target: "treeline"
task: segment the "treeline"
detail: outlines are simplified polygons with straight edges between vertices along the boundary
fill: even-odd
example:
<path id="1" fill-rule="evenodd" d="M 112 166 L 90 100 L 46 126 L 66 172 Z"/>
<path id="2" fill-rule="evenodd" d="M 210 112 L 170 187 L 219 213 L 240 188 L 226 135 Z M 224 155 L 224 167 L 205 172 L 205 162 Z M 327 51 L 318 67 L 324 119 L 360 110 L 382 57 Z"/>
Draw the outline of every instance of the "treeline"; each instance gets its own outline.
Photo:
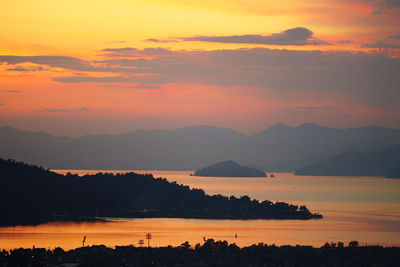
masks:
<path id="1" fill-rule="evenodd" d="M 162 178 L 155 178 L 150 174 L 143 175 L 134 173 L 118 174 L 101 173 L 81 177 L 71 174 L 61 175 L 39 167 L 29 165 L 11 160 L 0 160 L 0 201 L 4 204 L 0 221 L 1 225 L 34 224 L 54 220 L 73 220 L 85 217 L 166 217 L 201 218 L 248 219 L 252 218 L 285 219 L 302 219 L 321 218 L 321 215 L 312 213 L 304 206 L 291 205 L 283 202 L 277 202 L 252 200 L 247 195 L 240 198 L 217 195 L 210 196 L 200 189 L 193 189 Z"/>
<path id="2" fill-rule="evenodd" d="M 226 241 L 216 241 L 209 239 L 201 245 L 197 244 L 193 249 L 188 242 L 176 247 L 143 248 L 132 246 L 118 246 L 114 249 L 102 246 L 83 247 L 68 251 L 58 248 L 49 251 L 43 248 L 3 250 L 0 255 L 0 266 L 30 266 L 34 267 L 47 266 L 93 266 L 100 267 L 105 266 L 109 267 L 120 266 L 130 267 L 137 266 L 300 266 L 312 267 L 317 266 L 340 266 L 344 267 L 371 266 L 399 266 L 400 258 L 400 247 L 358 246 L 358 241 L 353 241 L 347 246 L 328 243 L 319 248 L 308 246 L 280 246 L 260 244 L 241 248 L 234 244 L 230 244 Z"/>

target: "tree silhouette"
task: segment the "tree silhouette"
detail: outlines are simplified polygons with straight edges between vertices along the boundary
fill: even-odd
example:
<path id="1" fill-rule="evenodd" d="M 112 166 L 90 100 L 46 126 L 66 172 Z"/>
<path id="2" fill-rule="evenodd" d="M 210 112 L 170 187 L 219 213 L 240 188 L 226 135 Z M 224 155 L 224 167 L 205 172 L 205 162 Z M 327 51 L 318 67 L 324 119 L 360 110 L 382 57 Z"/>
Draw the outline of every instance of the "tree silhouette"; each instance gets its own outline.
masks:
<path id="1" fill-rule="evenodd" d="M 86 175 L 81 177 L 72 174 L 62 175 L 41 168 L 10 160 L 0 160 L 0 201 L 4 203 L 0 220 L 0 225 L 35 224 L 56 220 L 78 220 L 84 217 L 107 217 L 143 218 L 150 217 L 206 218 L 225 219 L 302 219 L 321 218 L 321 215 L 313 214 L 304 206 L 293 205 L 283 202 L 272 202 L 267 200 L 260 202 L 245 195 L 240 198 L 217 195 L 207 195 L 202 189 L 192 189 L 187 186 L 168 181 L 163 178 L 155 178 L 150 174 L 137 174 L 132 172 L 123 174 L 98 173 L 94 175 Z M 53 214 L 62 214 L 65 216 L 57 216 Z"/>

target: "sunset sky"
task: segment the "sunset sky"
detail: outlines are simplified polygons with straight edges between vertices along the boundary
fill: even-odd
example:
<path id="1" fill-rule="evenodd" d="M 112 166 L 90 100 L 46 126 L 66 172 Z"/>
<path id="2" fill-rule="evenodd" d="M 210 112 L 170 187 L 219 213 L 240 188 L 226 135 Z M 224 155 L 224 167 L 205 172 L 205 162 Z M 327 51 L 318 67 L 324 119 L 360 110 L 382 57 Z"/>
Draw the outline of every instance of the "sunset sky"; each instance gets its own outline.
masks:
<path id="1" fill-rule="evenodd" d="M 400 0 L 293 0 L 279 1 L 257 0 L 168 0 L 61 1 L 47 0 L 0 1 L 0 126 L 9 126 L 32 131 L 45 131 L 56 135 L 79 136 L 86 134 L 119 133 L 142 129 L 174 129 L 192 125 L 211 125 L 230 128 L 249 134 L 259 131 L 279 122 L 294 126 L 306 122 L 341 128 L 376 125 L 400 128 Z"/>

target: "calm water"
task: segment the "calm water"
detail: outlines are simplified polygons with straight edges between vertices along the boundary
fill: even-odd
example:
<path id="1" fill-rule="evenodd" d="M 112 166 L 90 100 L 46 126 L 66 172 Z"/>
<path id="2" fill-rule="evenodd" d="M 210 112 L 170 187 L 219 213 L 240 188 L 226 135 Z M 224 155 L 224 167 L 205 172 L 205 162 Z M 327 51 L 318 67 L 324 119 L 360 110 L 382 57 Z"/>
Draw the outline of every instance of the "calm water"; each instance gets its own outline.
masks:
<path id="1" fill-rule="evenodd" d="M 357 240 L 363 244 L 400 245 L 400 180 L 377 177 L 323 177 L 295 176 L 290 173 L 277 173 L 275 178 L 237 178 L 193 177 L 186 171 L 136 171 L 140 173 L 152 173 L 156 177 L 164 177 L 171 181 L 203 189 L 209 194 L 217 194 L 241 196 L 246 194 L 253 198 L 284 201 L 296 204 L 306 204 L 311 211 L 323 213 L 324 218 L 320 220 L 297 221 L 293 220 L 212 220 L 190 219 L 117 219 L 104 223 L 51 223 L 38 226 L 24 226 L 0 228 L 0 248 L 31 247 L 33 246 L 51 248 L 58 246 L 68 249 L 80 247 L 83 236 L 87 236 L 86 245 L 103 244 L 108 246 L 136 244 L 139 239 L 145 239 L 145 233 L 152 232 L 151 246 L 178 245 L 188 240 L 192 245 L 203 241 L 202 237 L 227 240 L 243 246 L 261 242 L 280 245 L 287 244 L 305 244 L 319 246 L 328 241 L 332 242 Z M 81 175 L 97 173 L 97 170 L 56 170 L 60 173 L 73 172 Z"/>

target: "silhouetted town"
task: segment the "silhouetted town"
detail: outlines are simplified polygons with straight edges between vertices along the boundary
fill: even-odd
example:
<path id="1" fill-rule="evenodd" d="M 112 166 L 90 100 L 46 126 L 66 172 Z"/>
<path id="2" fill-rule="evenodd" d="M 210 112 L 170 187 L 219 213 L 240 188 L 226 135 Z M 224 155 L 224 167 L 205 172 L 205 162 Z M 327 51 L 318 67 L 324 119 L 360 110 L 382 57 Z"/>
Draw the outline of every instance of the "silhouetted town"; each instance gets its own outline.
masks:
<path id="1" fill-rule="evenodd" d="M 61 248 L 56 248 L 52 250 L 42 248 L 2 250 L 0 256 L 0 264 L 7 267 L 26 266 L 38 267 L 43 266 L 82 266 L 110 267 L 119 266 L 228 266 L 323 266 L 349 266 L 353 267 L 362 266 L 397 266 L 400 261 L 400 247 L 360 246 L 357 241 L 351 241 L 346 246 L 343 242 L 333 243 L 326 243 L 323 247 L 302 246 L 298 245 L 294 246 L 287 245 L 283 246 L 269 245 L 262 243 L 241 248 L 234 244 L 230 244 L 226 241 L 214 241 L 214 239 L 208 239 L 202 244 L 198 243 L 193 246 L 186 241 L 179 246 L 155 247 L 117 246 L 113 249 L 102 245 L 98 246 L 84 247 L 66 251 Z"/>

